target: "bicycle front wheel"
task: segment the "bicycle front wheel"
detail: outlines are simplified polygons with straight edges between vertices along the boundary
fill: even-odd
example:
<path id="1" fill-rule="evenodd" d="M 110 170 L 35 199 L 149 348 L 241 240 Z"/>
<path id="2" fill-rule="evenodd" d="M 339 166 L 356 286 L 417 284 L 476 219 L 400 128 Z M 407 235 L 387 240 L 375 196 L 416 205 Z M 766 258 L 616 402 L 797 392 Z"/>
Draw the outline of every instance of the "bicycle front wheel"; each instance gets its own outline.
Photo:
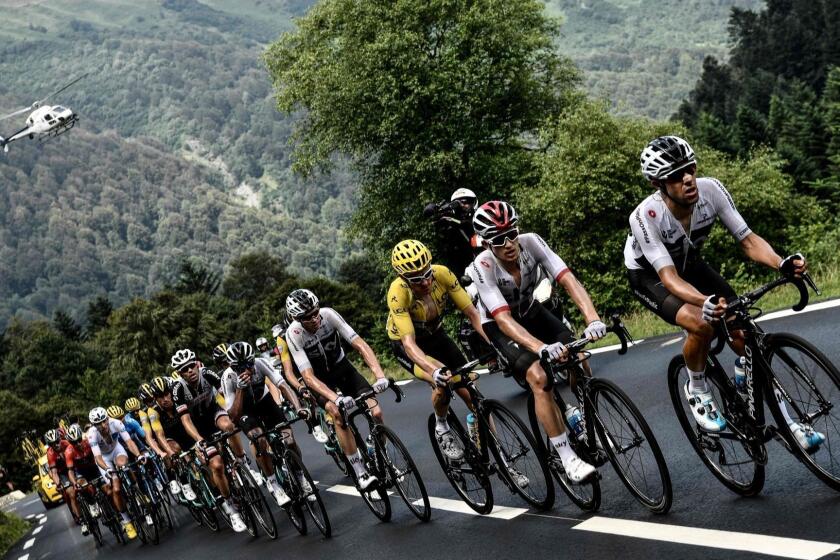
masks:
<path id="1" fill-rule="evenodd" d="M 322 499 L 319 492 L 302 460 L 295 452 L 288 450 L 285 454 L 285 462 L 290 475 L 290 485 L 294 490 L 294 496 L 304 505 L 321 533 L 327 538 L 331 536 L 331 523 Z"/>
<path id="2" fill-rule="evenodd" d="M 378 425 L 375 430 L 375 439 L 378 455 L 384 462 L 388 482 L 387 486 L 393 484 L 409 509 L 420 520 L 427 523 L 431 516 L 431 508 L 429 498 L 422 478 L 410 454 L 395 432 L 385 425 Z"/>
<path id="3" fill-rule="evenodd" d="M 484 404 L 484 410 L 486 429 L 482 429 L 482 435 L 485 431 L 490 449 L 498 465 L 498 472 L 510 489 L 531 505 L 540 510 L 547 510 L 553 506 L 555 498 L 554 488 L 547 463 L 533 436 L 521 419 L 499 402 L 488 398 Z"/>
<path id="4" fill-rule="evenodd" d="M 612 382 L 602 379 L 592 379 L 589 384 L 591 399 L 595 409 L 588 419 L 595 422 L 594 426 L 601 444 L 618 476 L 633 495 L 647 508 L 655 513 L 661 514 L 669 511 L 673 498 L 671 481 L 667 465 L 661 450 L 646 420 L 627 394 Z"/>
<path id="5" fill-rule="evenodd" d="M 236 469 L 237 475 L 241 482 L 241 486 L 240 490 L 252 517 L 272 540 L 277 538 L 277 530 L 274 518 L 268 503 L 264 495 L 245 464 L 237 464 Z"/>
<path id="6" fill-rule="evenodd" d="M 840 490 L 840 399 L 840 373 L 828 358 L 807 341 L 797 336 L 788 334 L 772 334 L 767 337 L 765 357 L 770 365 L 774 380 L 770 380 L 777 398 L 768 395 L 769 407 L 780 429 L 794 452 L 807 467 L 824 483 L 835 490 Z M 806 429 L 822 435 L 824 441 L 806 450 L 797 440 L 783 413 L 782 406 L 792 421 Z"/>

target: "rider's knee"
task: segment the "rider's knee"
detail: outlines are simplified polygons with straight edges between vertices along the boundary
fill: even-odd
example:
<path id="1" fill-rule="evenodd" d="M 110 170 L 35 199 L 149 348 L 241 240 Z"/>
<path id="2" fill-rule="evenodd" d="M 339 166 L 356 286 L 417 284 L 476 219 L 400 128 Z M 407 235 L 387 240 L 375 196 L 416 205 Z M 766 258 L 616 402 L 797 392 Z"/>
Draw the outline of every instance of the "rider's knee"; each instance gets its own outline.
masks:
<path id="1" fill-rule="evenodd" d="M 539 388 L 540 389 L 545 386 L 547 379 L 546 374 L 539 362 L 534 362 L 528 369 L 525 374 L 526 380 L 533 389 Z"/>

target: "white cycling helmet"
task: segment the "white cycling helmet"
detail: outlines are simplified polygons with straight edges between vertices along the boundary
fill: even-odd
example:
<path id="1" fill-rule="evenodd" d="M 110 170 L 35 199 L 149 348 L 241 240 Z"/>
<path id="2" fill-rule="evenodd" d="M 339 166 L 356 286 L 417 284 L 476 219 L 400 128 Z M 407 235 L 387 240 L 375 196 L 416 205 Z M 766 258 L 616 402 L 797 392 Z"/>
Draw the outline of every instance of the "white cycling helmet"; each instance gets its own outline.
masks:
<path id="1" fill-rule="evenodd" d="M 196 355 L 191 349 L 180 349 L 172 356 L 170 365 L 176 371 L 189 364 L 196 361 Z"/>
<path id="2" fill-rule="evenodd" d="M 471 199 L 474 205 L 477 201 L 477 197 L 473 191 L 469 189 L 465 188 L 459 188 L 453 192 L 450 198 L 450 201 L 455 201 L 461 199 Z"/>
<path id="3" fill-rule="evenodd" d="M 297 289 L 290 293 L 286 300 L 286 310 L 289 316 L 295 319 L 306 315 L 319 307 L 319 301 L 317 297 L 314 293 L 307 289 Z"/>
<path id="4" fill-rule="evenodd" d="M 275 324 L 272 328 L 272 335 L 275 339 L 283 335 L 285 331 L 285 327 L 281 324 L 277 323 L 279 324 Z"/>
<path id="5" fill-rule="evenodd" d="M 696 163 L 695 153 L 689 144 L 682 138 L 675 136 L 660 136 L 651 141 L 643 150 L 640 157 L 641 171 L 648 180 L 660 180 L 674 172 L 690 165 Z"/>
<path id="6" fill-rule="evenodd" d="M 268 341 L 265 337 L 260 337 L 256 339 L 255 344 L 256 348 L 261 352 L 267 351 Z"/>
<path id="7" fill-rule="evenodd" d="M 101 407 L 96 407 L 91 410 L 88 417 L 90 422 L 93 424 L 98 424 L 107 420 L 108 418 L 107 412 L 105 408 Z"/>

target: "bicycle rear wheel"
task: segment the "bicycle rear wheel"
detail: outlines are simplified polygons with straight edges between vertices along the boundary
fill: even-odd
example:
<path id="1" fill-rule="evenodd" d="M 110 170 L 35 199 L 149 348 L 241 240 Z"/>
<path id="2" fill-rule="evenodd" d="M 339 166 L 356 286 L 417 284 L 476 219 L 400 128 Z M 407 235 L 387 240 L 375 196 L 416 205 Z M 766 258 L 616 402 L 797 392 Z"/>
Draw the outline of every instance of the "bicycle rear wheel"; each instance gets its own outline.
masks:
<path id="1" fill-rule="evenodd" d="M 264 494 L 260 489 L 247 467 L 243 464 L 237 464 L 236 469 L 237 475 L 240 480 L 242 485 L 240 489 L 246 505 L 249 510 L 252 517 L 272 540 L 277 538 L 277 527 L 272 513 Z"/>
<path id="2" fill-rule="evenodd" d="M 103 545 L 103 540 L 100 527 L 97 519 L 90 513 L 90 506 L 92 498 L 85 495 L 85 491 L 84 490 L 77 493 L 77 500 L 82 519 L 88 528 L 89 532 L 94 537 L 97 549 Z"/>
<path id="3" fill-rule="evenodd" d="M 601 444 L 618 476 L 633 495 L 647 508 L 655 513 L 661 514 L 669 511 L 673 500 L 671 481 L 667 465 L 658 443 L 644 417 L 629 397 L 612 382 L 601 379 L 592 379 L 589 383 L 590 395 L 595 411 L 586 419 L 595 422 L 594 426 Z"/>
<path id="4" fill-rule="evenodd" d="M 840 373 L 828 358 L 807 341 L 797 336 L 788 334 L 771 334 L 766 339 L 766 357 L 778 386 L 785 390 L 778 393 L 782 399 L 781 403 L 768 394 L 768 404 L 780 430 L 796 455 L 820 480 L 833 489 L 840 490 L 840 406 Z M 780 406 L 784 406 L 792 420 L 824 435 L 826 439 L 819 446 L 809 451 L 800 446 L 787 423 Z"/>
<path id="5" fill-rule="evenodd" d="M 522 420 L 498 401 L 487 399 L 484 403 L 484 409 L 486 428 L 481 430 L 483 436 L 486 430 L 488 444 L 499 467 L 498 471 L 511 490 L 535 508 L 542 510 L 550 509 L 554 505 L 555 495 L 554 488 L 545 457 L 533 436 Z"/>
<path id="6" fill-rule="evenodd" d="M 452 461 L 444 455 L 438 444 L 435 430 L 436 422 L 434 413 L 430 414 L 428 422 L 428 430 L 433 449 L 440 465 L 447 479 L 464 502 L 472 509 L 482 515 L 491 512 L 494 504 L 492 488 L 489 476 L 480 452 L 473 444 L 466 435 L 463 428 L 454 412 L 450 410 L 448 416 L 448 424 L 464 452 L 464 458 L 459 461 Z"/>
<path id="7" fill-rule="evenodd" d="M 689 379 L 683 356 L 679 354 L 671 360 L 668 370 L 668 387 L 674 410 L 686 435 L 699 457 L 716 478 L 733 492 L 745 496 L 752 496 L 758 494 L 764 486 L 765 474 L 766 448 L 758 438 L 748 441 L 745 437 L 745 432 L 733 432 L 733 425 L 749 430 L 747 420 L 736 413 L 735 408 L 722 396 L 718 387 L 709 380 L 709 385 L 727 423 L 727 429 L 720 433 L 712 434 L 700 430 L 697 426 L 684 394 L 684 387 Z"/>
<path id="8" fill-rule="evenodd" d="M 284 457 L 290 477 L 289 484 L 293 489 L 292 494 L 305 508 L 323 536 L 329 538 L 331 534 L 331 525 L 328 514 L 318 489 L 301 459 L 294 451 L 287 450 Z"/>
<path id="9" fill-rule="evenodd" d="M 427 522 L 431 517 L 431 508 L 427 491 L 421 476 L 410 454 L 395 432 L 385 425 L 380 425 L 376 427 L 374 440 L 379 458 L 384 461 L 385 471 L 388 483 L 386 486 L 393 484 L 409 509 L 420 521 Z"/>
<path id="10" fill-rule="evenodd" d="M 368 507 L 374 514 L 379 519 L 384 522 L 390 521 L 392 510 L 389 497 L 385 483 L 387 475 L 381 467 L 381 462 L 374 457 L 368 456 L 365 443 L 362 441 L 357 441 L 358 448 L 366 459 L 365 459 L 368 471 L 376 476 L 377 482 L 368 487 L 366 491 L 361 490 L 355 474 L 348 462 L 347 468 L 353 473 L 354 484 Z"/>

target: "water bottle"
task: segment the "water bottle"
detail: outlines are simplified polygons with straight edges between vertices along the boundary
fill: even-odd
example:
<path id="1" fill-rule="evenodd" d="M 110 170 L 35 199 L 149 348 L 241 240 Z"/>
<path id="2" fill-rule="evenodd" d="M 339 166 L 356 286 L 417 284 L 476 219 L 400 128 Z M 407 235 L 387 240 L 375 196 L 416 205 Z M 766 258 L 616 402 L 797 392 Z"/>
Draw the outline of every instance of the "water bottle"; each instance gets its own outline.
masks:
<path id="1" fill-rule="evenodd" d="M 466 416 L 468 435 L 475 445 L 476 447 L 480 448 L 479 427 L 478 429 L 476 414 L 470 413 Z"/>
<path id="2" fill-rule="evenodd" d="M 585 424 L 581 413 L 578 407 L 574 407 L 570 405 L 567 405 L 565 411 L 565 416 L 572 433 L 578 438 L 584 437 L 583 435 L 585 431 Z"/>
<path id="3" fill-rule="evenodd" d="M 747 384 L 745 368 L 745 357 L 738 357 L 735 362 L 734 375 L 734 382 L 736 389 L 740 394 L 745 396 L 747 392 Z"/>
<path id="4" fill-rule="evenodd" d="M 373 442 L 372 435 L 369 434 L 365 440 L 365 441 L 367 448 L 367 452 L 369 456 L 370 457 L 374 457 L 375 453 L 375 447 Z"/>

